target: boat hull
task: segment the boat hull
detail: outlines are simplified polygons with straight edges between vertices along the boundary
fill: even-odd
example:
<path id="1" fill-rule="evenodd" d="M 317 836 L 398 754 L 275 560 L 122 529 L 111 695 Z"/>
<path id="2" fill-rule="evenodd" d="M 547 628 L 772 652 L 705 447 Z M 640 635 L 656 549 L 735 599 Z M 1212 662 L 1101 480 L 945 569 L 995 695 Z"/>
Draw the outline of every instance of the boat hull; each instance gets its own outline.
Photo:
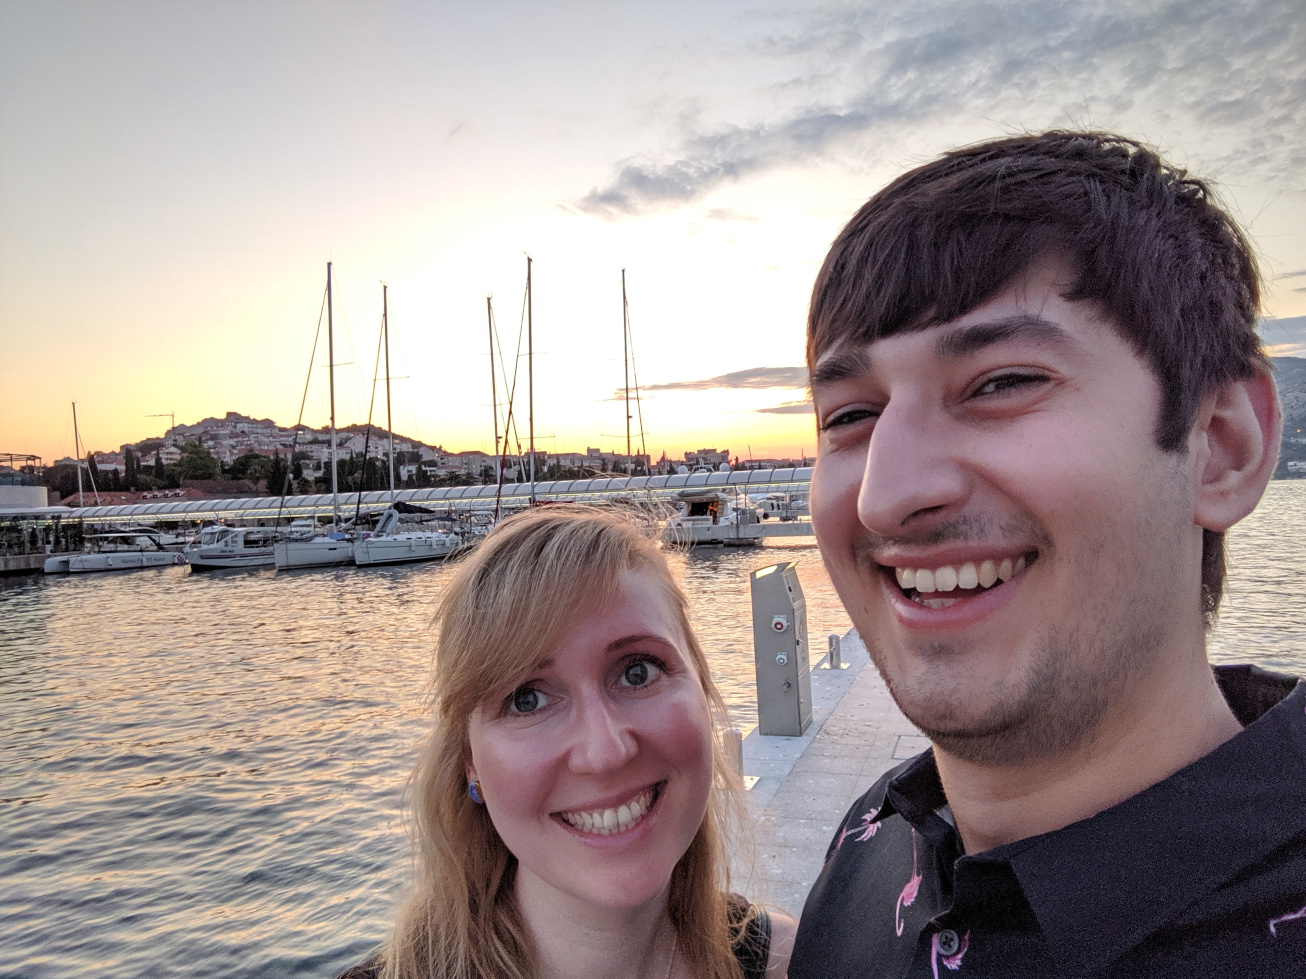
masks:
<path id="1" fill-rule="evenodd" d="M 327 538 L 315 538 L 307 541 L 279 541 L 274 546 L 274 559 L 277 570 L 330 566 L 354 563 L 354 542 L 347 540 L 331 540 Z"/>
<path id="2" fill-rule="evenodd" d="M 765 535 L 762 526 L 756 522 L 738 525 L 731 523 L 712 523 L 691 518 L 687 520 L 672 518 L 665 526 L 662 538 L 665 543 L 693 546 L 758 546 Z"/>
<path id="3" fill-rule="evenodd" d="M 57 573 L 68 573 L 69 569 L 69 565 L 72 555 L 65 554 L 51 557 L 46 560 L 44 564 L 44 572 L 48 574 Z"/>
<path id="4" fill-rule="evenodd" d="M 353 561 L 360 566 L 400 563 L 444 559 L 461 544 L 458 538 L 445 534 L 412 533 L 387 536 L 369 537 L 354 544 Z"/>
<path id="5" fill-rule="evenodd" d="M 68 559 L 68 573 L 81 573 L 175 566 L 185 565 L 187 561 L 183 553 L 164 551 L 121 551 L 110 553 L 96 553 L 76 555 Z"/>
<path id="6" fill-rule="evenodd" d="M 206 548 L 187 549 L 183 554 L 193 569 L 202 570 L 266 567 L 274 565 L 274 555 L 271 547 L 251 548 L 239 548 L 205 547 Z"/>

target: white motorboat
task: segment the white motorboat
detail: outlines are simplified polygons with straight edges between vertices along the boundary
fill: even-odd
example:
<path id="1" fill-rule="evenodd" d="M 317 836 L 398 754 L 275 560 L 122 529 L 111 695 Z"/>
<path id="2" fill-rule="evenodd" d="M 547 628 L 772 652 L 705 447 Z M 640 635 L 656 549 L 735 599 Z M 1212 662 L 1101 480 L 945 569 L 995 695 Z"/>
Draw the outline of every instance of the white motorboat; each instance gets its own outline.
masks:
<path id="1" fill-rule="evenodd" d="M 763 533 L 757 508 L 743 497 L 717 489 L 684 489 L 678 494 L 677 512 L 667 520 L 662 536 L 663 542 L 687 545 L 755 546 L 761 542 Z"/>
<path id="2" fill-rule="evenodd" d="M 353 558 L 356 565 L 363 566 L 380 564 L 442 559 L 459 547 L 462 542 L 458 535 L 446 531 L 414 529 L 400 532 L 399 513 L 391 508 L 385 512 L 372 535 L 358 540 L 354 543 Z"/>
<path id="3" fill-rule="evenodd" d="M 45 573 L 81 573 L 183 565 L 188 562 L 179 549 L 180 538 L 154 531 L 149 528 L 129 528 L 125 530 L 88 535 L 87 550 L 81 553 L 53 555 L 45 561 L 44 568 Z"/>
<path id="4" fill-rule="evenodd" d="M 224 568 L 246 568 L 270 566 L 274 564 L 273 544 L 275 539 L 275 532 L 272 528 L 260 527 L 231 527 L 223 525 L 215 525 L 202 528 L 199 535 L 182 553 L 193 568 L 198 570 Z"/>
<path id="5" fill-rule="evenodd" d="M 809 515 L 808 503 L 807 498 L 788 493 L 778 492 L 769 494 L 755 501 L 759 509 L 761 519 L 776 518 L 783 522 L 793 521 Z"/>

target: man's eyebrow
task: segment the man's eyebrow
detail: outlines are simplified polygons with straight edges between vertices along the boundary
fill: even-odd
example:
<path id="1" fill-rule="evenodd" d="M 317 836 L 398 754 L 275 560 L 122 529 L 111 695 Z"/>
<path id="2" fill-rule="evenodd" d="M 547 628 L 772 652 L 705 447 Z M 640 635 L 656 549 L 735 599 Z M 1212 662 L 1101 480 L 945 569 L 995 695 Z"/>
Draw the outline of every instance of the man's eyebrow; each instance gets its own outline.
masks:
<path id="1" fill-rule="evenodd" d="M 837 352 L 819 361 L 810 373 L 809 386 L 813 388 L 823 385 L 864 376 L 871 372 L 871 361 L 869 355 L 864 349 L 852 348 Z"/>
<path id="2" fill-rule="evenodd" d="M 988 346 L 1007 341 L 1024 341 L 1053 346 L 1068 345 L 1072 339 L 1070 333 L 1063 327 L 1053 322 L 1031 314 L 1022 314 L 993 321 L 978 323 L 951 330 L 940 335 L 935 342 L 935 353 L 942 360 L 960 360 Z"/>

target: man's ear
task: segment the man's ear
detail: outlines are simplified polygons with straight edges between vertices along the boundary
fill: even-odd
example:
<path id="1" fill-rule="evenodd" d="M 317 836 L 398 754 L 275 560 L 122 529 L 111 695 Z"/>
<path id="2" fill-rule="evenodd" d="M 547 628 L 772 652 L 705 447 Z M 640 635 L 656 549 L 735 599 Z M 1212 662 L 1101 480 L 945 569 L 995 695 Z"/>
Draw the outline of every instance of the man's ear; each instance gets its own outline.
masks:
<path id="1" fill-rule="evenodd" d="M 1275 384 L 1269 368 L 1257 365 L 1252 377 L 1228 383 L 1204 397 L 1190 439 L 1190 450 L 1196 450 L 1196 486 L 1194 522 L 1205 529 L 1223 532 L 1249 514 L 1259 502 L 1276 467 L 1282 431 L 1282 416 Z"/>

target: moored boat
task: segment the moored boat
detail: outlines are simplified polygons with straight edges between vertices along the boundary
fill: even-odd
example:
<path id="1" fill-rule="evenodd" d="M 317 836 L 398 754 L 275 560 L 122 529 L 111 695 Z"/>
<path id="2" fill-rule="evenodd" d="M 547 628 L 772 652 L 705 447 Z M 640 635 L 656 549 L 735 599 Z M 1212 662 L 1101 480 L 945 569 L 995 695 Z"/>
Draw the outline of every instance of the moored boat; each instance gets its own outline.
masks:
<path id="1" fill-rule="evenodd" d="M 274 562 L 278 570 L 329 566 L 353 563 L 354 557 L 354 542 L 348 533 L 336 531 L 328 534 L 299 540 L 282 540 L 275 543 L 273 551 Z"/>
<path id="2" fill-rule="evenodd" d="M 446 557 L 462 544 L 462 539 L 456 534 L 447 531 L 416 529 L 400 531 L 399 514 L 395 509 L 386 510 L 373 535 L 355 541 L 353 549 L 353 561 L 360 566 L 442 559 Z"/>
<path id="3" fill-rule="evenodd" d="M 694 545 L 755 546 L 761 543 L 763 532 L 757 509 L 745 497 L 741 501 L 732 493 L 712 488 L 682 490 L 678 495 L 677 512 L 666 521 L 662 538 L 667 543 Z"/>
<path id="4" fill-rule="evenodd" d="M 79 553 L 53 555 L 44 562 L 44 573 L 82 573 L 183 565 L 188 562 L 180 550 L 181 538 L 144 528 L 129 528 L 124 530 L 87 535 L 87 551 Z"/>
<path id="5" fill-rule="evenodd" d="M 245 568 L 270 566 L 274 564 L 273 545 L 276 533 L 272 528 L 260 527 L 231 527 L 223 525 L 214 525 L 202 528 L 199 535 L 182 553 L 190 565 L 197 570 L 229 568 Z"/>

